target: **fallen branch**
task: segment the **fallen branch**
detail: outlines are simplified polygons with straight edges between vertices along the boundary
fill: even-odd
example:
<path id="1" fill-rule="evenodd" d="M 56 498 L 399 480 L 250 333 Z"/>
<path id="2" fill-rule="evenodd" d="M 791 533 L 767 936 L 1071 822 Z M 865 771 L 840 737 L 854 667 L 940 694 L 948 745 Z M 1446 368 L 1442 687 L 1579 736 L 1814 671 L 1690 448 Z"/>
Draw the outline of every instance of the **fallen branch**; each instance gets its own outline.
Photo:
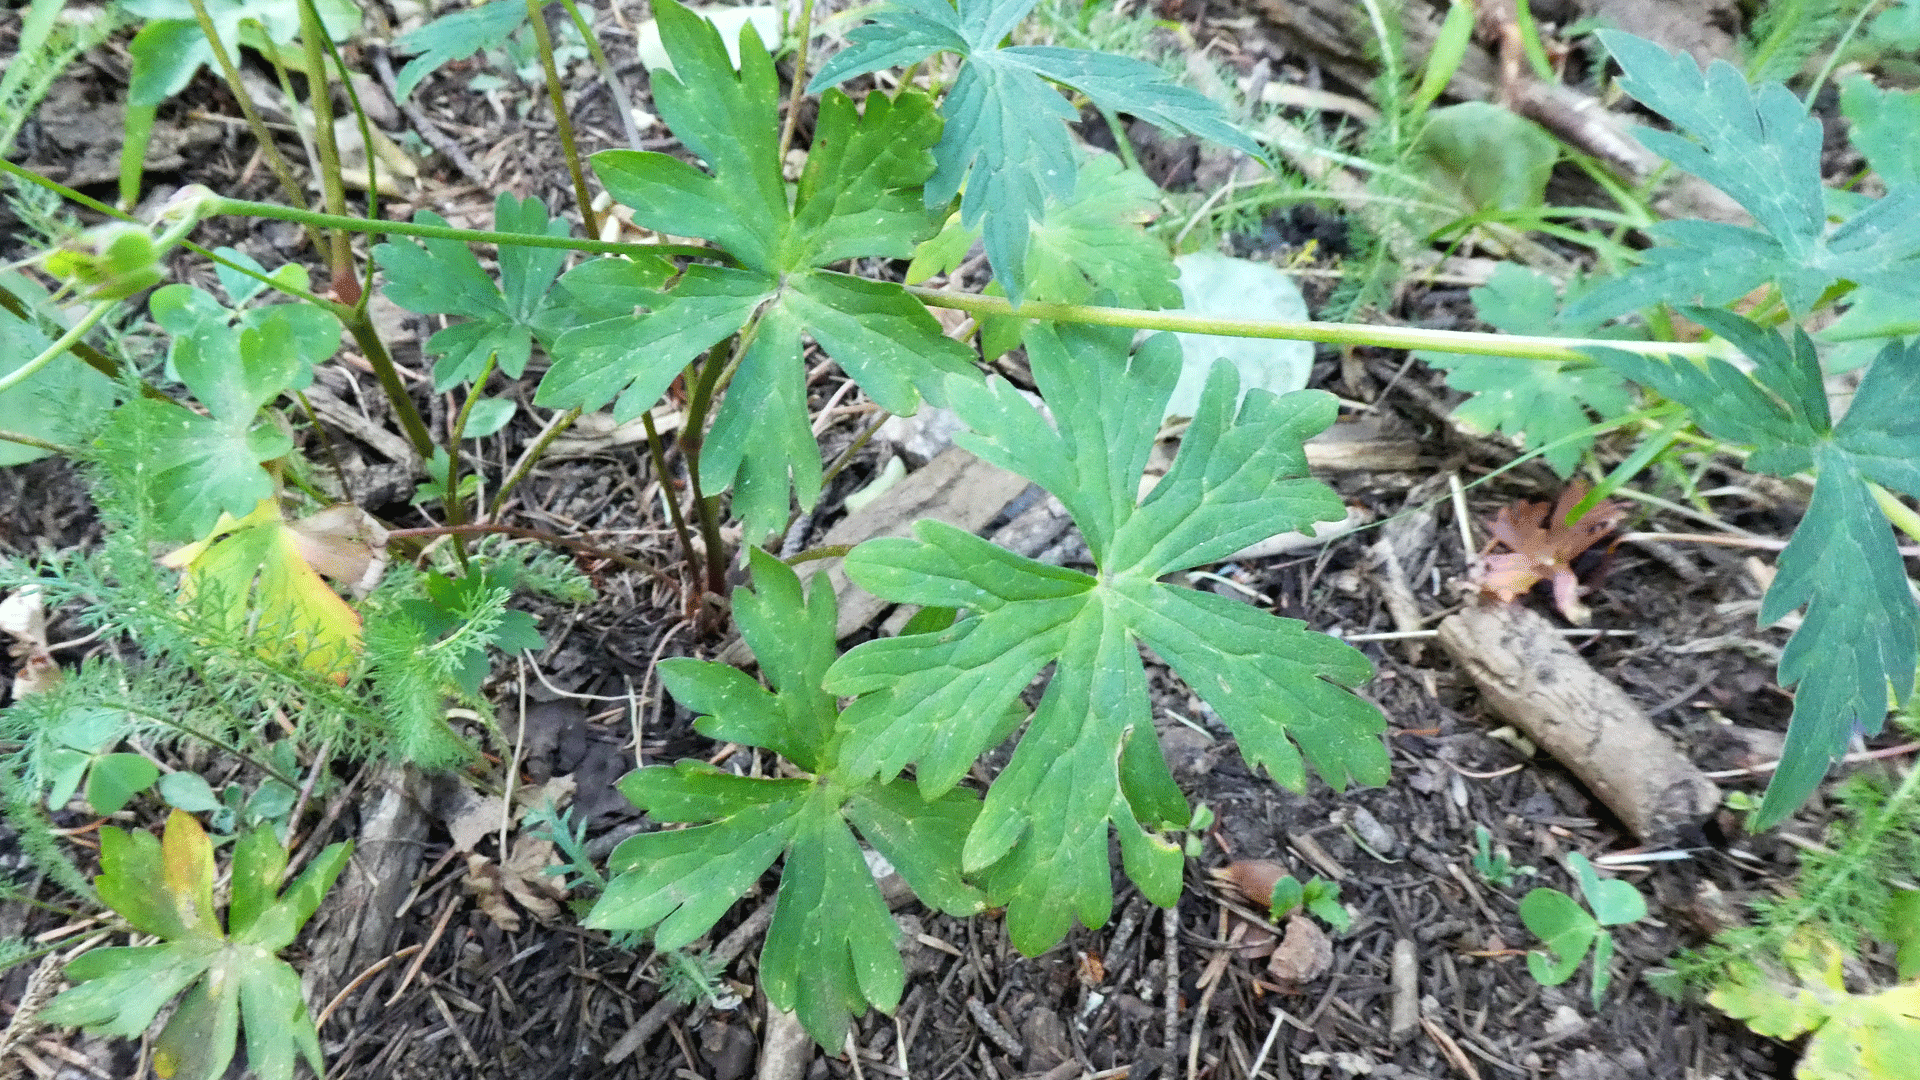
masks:
<path id="1" fill-rule="evenodd" d="M 1439 642 L 1473 678 L 1488 706 L 1567 766 L 1643 843 L 1662 844 L 1673 840 L 1683 827 L 1697 824 L 1720 805 L 1720 792 L 1622 690 L 1597 672 L 1565 642 L 1548 619 L 1518 606 L 1479 604 L 1449 616 L 1439 626 Z"/>

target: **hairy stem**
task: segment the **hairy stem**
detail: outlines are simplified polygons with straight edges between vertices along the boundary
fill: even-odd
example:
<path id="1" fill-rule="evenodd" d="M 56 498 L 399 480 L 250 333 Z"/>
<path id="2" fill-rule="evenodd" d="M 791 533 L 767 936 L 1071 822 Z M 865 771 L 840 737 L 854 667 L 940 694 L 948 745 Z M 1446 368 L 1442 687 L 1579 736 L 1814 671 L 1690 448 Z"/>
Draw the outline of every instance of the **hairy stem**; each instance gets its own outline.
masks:
<path id="1" fill-rule="evenodd" d="M 216 62 L 229 89 L 233 94 L 269 165 L 289 202 L 304 207 L 306 203 L 303 190 L 284 157 L 280 153 L 271 133 L 260 116 L 236 69 L 202 0 L 190 0 L 197 22 L 211 46 Z"/>
<path id="2" fill-rule="evenodd" d="M 640 257 L 692 258 L 726 261 L 726 254 L 716 249 L 695 245 L 645 244 L 455 228 L 427 224 L 337 216 L 273 204 L 219 197 L 207 200 L 207 214 L 228 214 L 290 221 L 309 225 L 378 234 L 455 240 L 473 243 L 501 244 Z"/>
<path id="3" fill-rule="evenodd" d="M 809 56 L 814 0 L 802 0 L 798 26 L 792 30 L 797 39 L 790 96 L 778 146 L 777 159 L 783 167 L 794 138 L 800 106 L 806 95 L 806 72 Z"/>
<path id="4" fill-rule="evenodd" d="M 1645 355 L 1699 359 L 1730 356 L 1731 348 L 1722 342 L 1649 342 L 1512 335 L 1344 323 L 1217 318 L 1176 312 L 1028 301 L 1016 308 L 1004 298 L 909 285 L 906 290 L 930 306 L 961 310 L 977 315 L 1016 316 L 1050 321 L 1251 338 L 1301 340 L 1370 347 L 1416 349 L 1560 361 L 1589 361 L 1580 348 L 1603 347 Z"/>
<path id="5" fill-rule="evenodd" d="M 539 0 L 527 0 L 529 18 L 544 71 L 546 84 L 558 135 L 574 188 L 586 235 L 597 238 L 600 230 L 570 119 L 565 103 L 563 88 L 554 55 L 551 34 Z"/>

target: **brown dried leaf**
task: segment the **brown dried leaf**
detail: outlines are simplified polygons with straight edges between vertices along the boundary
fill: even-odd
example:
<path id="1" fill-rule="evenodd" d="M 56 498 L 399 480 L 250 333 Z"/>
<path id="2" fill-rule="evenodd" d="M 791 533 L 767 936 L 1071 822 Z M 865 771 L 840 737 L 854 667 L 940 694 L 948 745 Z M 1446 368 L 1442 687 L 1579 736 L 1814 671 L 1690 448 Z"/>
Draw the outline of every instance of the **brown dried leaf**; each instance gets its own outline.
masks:
<path id="1" fill-rule="evenodd" d="M 1330 940 L 1314 921 L 1301 915 L 1293 915 L 1288 918 L 1284 937 L 1269 960 L 1268 970 L 1284 992 L 1296 993 L 1328 971 L 1333 959 Z"/>
<path id="2" fill-rule="evenodd" d="M 350 587 L 356 596 L 366 596 L 378 582 L 388 563 L 386 529 L 368 513 L 353 504 L 339 504 L 288 524 L 294 549 L 317 572 Z"/>
<path id="3" fill-rule="evenodd" d="M 1569 526 L 1565 517 L 1586 495 L 1587 485 L 1577 482 L 1564 490 L 1553 507 L 1523 500 L 1501 509 L 1488 528 L 1492 538 L 1482 556 L 1481 590 L 1505 603 L 1512 603 L 1542 581 L 1552 581 L 1556 608 L 1574 625 L 1587 625 L 1592 615 L 1579 601 L 1580 584 L 1571 566 L 1574 560 L 1615 529 L 1628 514 L 1626 505 L 1604 500 Z M 1494 554 L 1496 544 L 1509 550 Z"/>
<path id="4" fill-rule="evenodd" d="M 469 854 L 467 858 L 468 873 L 463 886 L 475 896 L 478 907 L 506 933 L 515 933 L 521 929 L 521 920 L 519 914 L 508 901 L 507 875 L 489 860 L 479 854 Z"/>
<path id="5" fill-rule="evenodd" d="M 1272 891 L 1278 881 L 1290 873 L 1286 865 L 1274 860 L 1255 859 L 1235 861 L 1222 868 L 1210 870 L 1211 876 L 1217 881 L 1230 886 L 1261 911 L 1269 910 L 1272 902 Z"/>
<path id="6" fill-rule="evenodd" d="M 516 839 L 506 865 L 500 867 L 484 856 L 474 853 L 468 854 L 465 887 L 473 893 L 481 910 L 503 930 L 509 933 L 517 932 L 523 923 L 514 903 L 542 922 L 552 921 L 560 912 L 559 901 L 566 895 L 556 878 L 543 872 L 554 861 L 552 845 L 545 840 L 534 840 L 523 836 Z"/>

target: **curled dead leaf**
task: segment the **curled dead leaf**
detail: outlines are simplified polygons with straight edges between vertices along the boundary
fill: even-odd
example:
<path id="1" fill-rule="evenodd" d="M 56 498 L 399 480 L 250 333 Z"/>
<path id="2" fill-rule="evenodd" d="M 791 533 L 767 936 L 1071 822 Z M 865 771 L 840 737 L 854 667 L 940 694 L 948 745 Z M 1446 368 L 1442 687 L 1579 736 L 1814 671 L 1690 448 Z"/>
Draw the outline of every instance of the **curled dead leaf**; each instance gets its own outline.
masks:
<path id="1" fill-rule="evenodd" d="M 1567 515 L 1585 496 L 1588 489 L 1584 482 L 1567 486 L 1549 512 L 1547 504 L 1521 500 L 1500 510 L 1488 529 L 1492 538 L 1481 555 L 1479 584 L 1483 593 L 1510 604 L 1544 580 L 1552 583 L 1556 608 L 1574 625 L 1588 625 L 1592 614 L 1579 600 L 1581 589 L 1572 562 L 1620 525 L 1629 512 L 1625 505 L 1608 501 L 1599 502 L 1572 524 L 1566 522 Z M 1505 552 L 1493 552 L 1495 545 L 1507 548 Z"/>

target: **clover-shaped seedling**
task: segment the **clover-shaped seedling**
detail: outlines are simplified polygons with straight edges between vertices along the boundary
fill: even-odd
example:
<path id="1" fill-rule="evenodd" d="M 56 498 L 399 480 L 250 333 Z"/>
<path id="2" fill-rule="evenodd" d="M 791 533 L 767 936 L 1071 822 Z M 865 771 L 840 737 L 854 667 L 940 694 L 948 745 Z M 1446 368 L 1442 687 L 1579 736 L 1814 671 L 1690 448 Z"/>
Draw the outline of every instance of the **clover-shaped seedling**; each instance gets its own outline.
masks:
<path id="1" fill-rule="evenodd" d="M 186 994 L 154 1045 L 154 1072 L 165 1079 L 212 1080 L 227 1073 L 244 1019 L 249 1067 L 264 1080 L 290 1080 L 297 1054 L 319 1075 L 325 1074 L 315 1027 L 302 997 L 299 974 L 275 954 L 295 939 L 347 862 L 352 844 L 330 844 L 283 893 L 278 891 L 288 856 L 270 826 L 263 825 L 239 838 L 233 851 L 230 901 L 225 929 L 213 906 L 215 871 L 212 843 L 195 818 L 177 809 L 169 818 L 163 837 L 109 828 L 101 830 L 101 875 L 94 880 L 101 898 L 140 932 L 160 937 L 161 944 L 91 950 L 69 964 L 65 974 L 77 984 L 50 1003 L 40 1018 L 51 1024 L 83 1026 L 100 1033 L 138 1039 L 163 1007 L 184 990 Z"/>
<path id="2" fill-rule="evenodd" d="M 1598 1010 L 1610 982 L 1609 965 L 1615 948 L 1607 927 L 1637 922 L 1648 914 L 1643 896 L 1628 882 L 1600 879 L 1587 857 L 1573 852 L 1566 860 L 1589 907 L 1585 908 L 1568 894 L 1549 888 L 1534 888 L 1521 902 L 1519 912 L 1526 927 L 1546 944 L 1548 952 L 1528 952 L 1528 972 L 1545 987 L 1562 984 L 1573 976 L 1591 949 L 1594 955 L 1591 1000 Z"/>

